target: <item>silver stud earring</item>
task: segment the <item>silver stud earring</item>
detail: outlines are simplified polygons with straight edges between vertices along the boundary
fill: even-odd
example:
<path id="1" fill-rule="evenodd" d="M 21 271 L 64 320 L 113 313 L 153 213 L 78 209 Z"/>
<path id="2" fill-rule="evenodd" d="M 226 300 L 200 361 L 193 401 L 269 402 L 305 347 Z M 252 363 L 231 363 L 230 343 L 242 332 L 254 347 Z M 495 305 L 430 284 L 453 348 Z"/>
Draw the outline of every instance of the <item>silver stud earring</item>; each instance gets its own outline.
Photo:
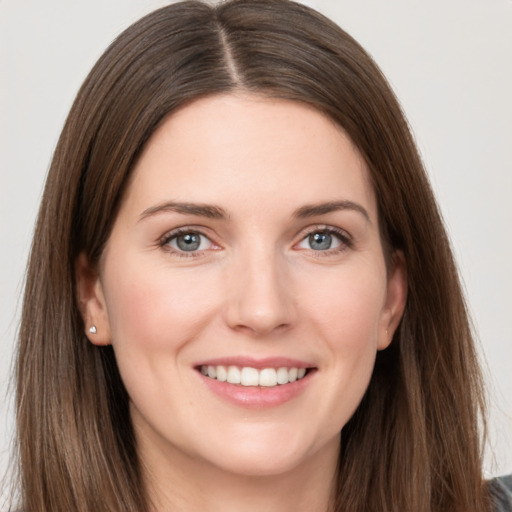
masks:
<path id="1" fill-rule="evenodd" d="M 97 329 L 95 325 L 92 325 L 89 329 L 89 333 L 91 334 L 95 334 L 97 333 Z"/>

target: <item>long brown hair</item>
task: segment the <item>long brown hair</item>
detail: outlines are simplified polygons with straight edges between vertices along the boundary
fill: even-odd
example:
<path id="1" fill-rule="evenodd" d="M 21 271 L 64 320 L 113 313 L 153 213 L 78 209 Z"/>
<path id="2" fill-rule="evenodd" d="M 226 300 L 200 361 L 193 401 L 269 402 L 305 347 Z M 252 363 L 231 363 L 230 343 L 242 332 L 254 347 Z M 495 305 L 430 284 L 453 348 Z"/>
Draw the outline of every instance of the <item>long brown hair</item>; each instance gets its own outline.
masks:
<path id="1" fill-rule="evenodd" d="M 383 232 L 390 247 L 404 252 L 409 286 L 405 315 L 390 347 L 378 355 L 372 380 L 359 408 L 342 431 L 335 510 L 386 512 L 412 510 L 416 512 L 487 510 L 486 493 L 482 482 L 480 434 L 484 405 L 481 378 L 464 300 L 446 233 L 422 165 L 401 109 L 384 77 L 367 53 L 338 26 L 309 8 L 286 0 L 233 0 L 214 6 L 195 1 L 181 2 L 155 11 L 130 27 L 113 42 L 90 73 L 77 96 L 57 145 L 41 204 L 28 269 L 17 360 L 17 421 L 22 507 L 28 512 L 149 511 L 128 410 L 128 396 L 122 383 L 111 347 L 95 347 L 88 341 L 75 296 L 75 261 L 83 251 L 92 263 L 97 262 L 107 241 L 134 163 L 149 137 L 166 116 L 197 97 L 239 90 L 307 103 L 322 111 L 343 127 L 365 157 L 376 191 Z"/>

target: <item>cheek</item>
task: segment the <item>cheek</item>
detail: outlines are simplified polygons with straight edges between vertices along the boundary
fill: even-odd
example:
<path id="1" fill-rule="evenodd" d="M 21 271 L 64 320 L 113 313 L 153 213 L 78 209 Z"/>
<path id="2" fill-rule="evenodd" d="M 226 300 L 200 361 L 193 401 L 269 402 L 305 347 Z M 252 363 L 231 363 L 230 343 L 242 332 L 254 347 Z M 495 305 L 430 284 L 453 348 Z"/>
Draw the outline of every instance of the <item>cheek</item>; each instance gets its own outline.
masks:
<path id="1" fill-rule="evenodd" d="M 328 372 L 336 378 L 326 380 L 324 392 L 329 399 L 324 402 L 326 409 L 324 413 L 330 415 L 332 431 L 338 431 L 350 418 L 359 404 L 367 388 L 372 374 L 377 351 L 380 320 L 385 301 L 386 282 L 385 271 L 357 271 L 353 268 L 347 271 L 341 272 L 323 284 L 330 292 L 321 294 L 318 287 L 312 298 L 309 309 L 314 330 L 320 335 L 320 342 L 328 351 Z M 317 285 L 323 283 L 317 279 Z"/>
<path id="2" fill-rule="evenodd" d="M 360 382 L 368 382 L 372 371 L 378 344 L 379 325 L 383 303 L 380 299 L 382 297 L 383 291 L 378 282 L 370 280 L 362 280 L 348 284 L 338 295 L 337 301 L 333 300 L 330 312 L 331 319 L 330 338 L 329 345 L 342 375 L 347 377 L 355 383 Z"/>
<path id="3" fill-rule="evenodd" d="M 313 276 L 306 285 L 311 291 L 309 295 L 308 308 L 309 316 L 313 318 L 319 329 L 326 337 L 333 350 L 347 351 L 348 354 L 364 350 L 377 341 L 378 328 L 385 303 L 386 289 L 386 275 L 384 266 L 369 262 L 367 264 L 348 266 L 330 274 Z"/>
<path id="4" fill-rule="evenodd" d="M 107 301 L 113 348 L 121 377 L 133 404 L 141 411 L 144 418 L 166 417 L 172 411 L 183 407 L 178 394 L 169 394 L 168 390 L 177 388 L 189 378 L 186 370 L 190 368 L 182 363 L 186 358 L 186 348 L 190 341 L 198 338 L 215 315 L 219 293 L 213 293 L 212 279 L 196 271 L 174 272 L 164 265 L 159 268 L 154 265 L 146 267 L 139 263 L 124 267 L 120 263 L 108 273 L 109 281 Z M 188 397 L 192 403 L 195 397 L 191 393 Z"/>
<path id="5" fill-rule="evenodd" d="M 124 350 L 158 356 L 158 351 L 176 351 L 184 343 L 191 338 L 211 316 L 211 312 L 215 309 L 218 294 L 211 293 L 212 287 L 205 278 L 197 272 L 173 272 L 164 267 L 147 269 L 142 265 L 132 265 L 129 271 L 123 272 L 120 267 L 110 274 L 110 284 L 107 299 L 108 311 L 113 344 L 117 354 Z"/>

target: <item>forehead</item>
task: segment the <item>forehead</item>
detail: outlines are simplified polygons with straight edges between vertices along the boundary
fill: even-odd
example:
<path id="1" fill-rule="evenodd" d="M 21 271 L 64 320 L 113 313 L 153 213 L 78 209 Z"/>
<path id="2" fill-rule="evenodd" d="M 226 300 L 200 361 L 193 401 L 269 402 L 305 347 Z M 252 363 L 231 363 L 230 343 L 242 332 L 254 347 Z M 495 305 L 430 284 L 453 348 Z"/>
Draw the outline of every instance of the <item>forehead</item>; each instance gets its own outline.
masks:
<path id="1" fill-rule="evenodd" d="M 367 167 L 361 155 L 343 129 L 322 113 L 308 105 L 286 100 L 270 99 L 252 95 L 217 95 L 196 100 L 167 117 L 148 141 L 135 167 L 127 196 L 131 202 L 145 203 L 170 199 L 207 202 L 212 200 L 234 202 L 242 197 L 247 206 L 260 208 L 264 205 L 274 208 L 296 207 L 299 202 L 308 203 L 331 200 L 347 199 L 365 203 L 365 207 L 375 214 L 375 199 Z"/>

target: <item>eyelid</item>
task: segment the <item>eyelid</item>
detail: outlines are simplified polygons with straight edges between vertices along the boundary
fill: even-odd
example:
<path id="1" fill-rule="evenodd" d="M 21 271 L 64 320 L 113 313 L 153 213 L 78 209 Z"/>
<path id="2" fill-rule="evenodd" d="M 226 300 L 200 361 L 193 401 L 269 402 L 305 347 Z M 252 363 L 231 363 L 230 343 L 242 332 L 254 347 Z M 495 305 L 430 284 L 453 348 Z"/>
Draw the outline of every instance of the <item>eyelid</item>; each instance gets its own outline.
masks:
<path id="1" fill-rule="evenodd" d="M 181 227 L 170 230 L 158 239 L 158 245 L 163 249 L 170 253 L 179 257 L 195 257 L 203 255 L 206 252 L 210 250 L 217 250 L 221 247 L 212 240 L 212 237 L 205 233 L 200 227 L 192 226 L 181 226 Z M 191 233 L 196 234 L 207 239 L 210 243 L 212 247 L 189 252 L 170 247 L 169 243 L 174 239 L 181 235 Z"/>
<path id="2" fill-rule="evenodd" d="M 211 236 L 205 233 L 206 229 L 199 226 L 181 226 L 167 232 L 159 238 L 157 242 L 160 247 L 173 254 L 180 257 L 195 257 L 203 255 L 206 252 L 212 250 L 219 250 L 221 247 L 213 240 Z M 293 247 L 295 248 L 308 237 L 313 234 L 319 232 L 327 233 L 336 236 L 340 242 L 339 246 L 334 248 L 321 251 L 312 249 L 298 249 L 307 251 L 317 256 L 327 256 L 339 253 L 349 248 L 353 247 L 354 243 L 352 235 L 342 228 L 324 224 L 317 224 L 303 229 L 298 236 L 300 237 Z M 182 234 L 187 234 L 194 233 L 206 238 L 210 242 L 211 246 L 206 249 L 202 249 L 188 252 L 173 248 L 168 245 L 170 241 Z"/>
<path id="3" fill-rule="evenodd" d="M 318 225 L 310 226 L 301 231 L 299 241 L 293 246 L 296 247 L 314 233 L 321 232 L 336 236 L 340 242 L 340 246 L 335 248 L 322 251 L 311 249 L 301 249 L 312 253 L 316 256 L 327 256 L 341 252 L 354 246 L 354 242 L 353 237 L 345 230 L 331 225 L 319 224 Z"/>

